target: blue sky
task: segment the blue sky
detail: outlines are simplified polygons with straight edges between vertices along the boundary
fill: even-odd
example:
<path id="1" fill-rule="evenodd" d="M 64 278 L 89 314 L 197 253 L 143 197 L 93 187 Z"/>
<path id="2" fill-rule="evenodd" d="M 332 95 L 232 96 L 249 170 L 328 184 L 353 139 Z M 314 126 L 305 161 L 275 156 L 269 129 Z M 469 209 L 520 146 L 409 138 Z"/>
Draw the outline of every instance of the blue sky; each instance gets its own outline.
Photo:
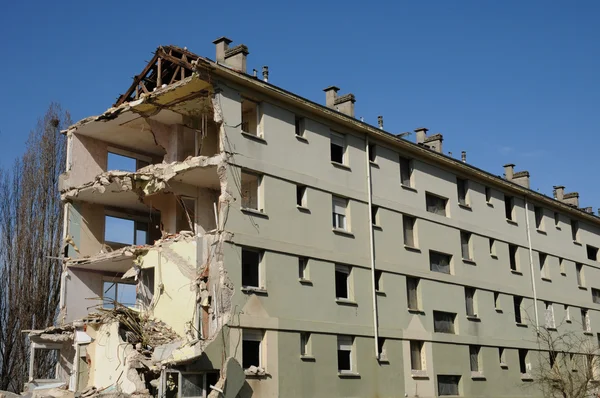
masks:
<path id="1" fill-rule="evenodd" d="M 444 152 L 451 151 L 457 156 L 466 149 L 469 163 L 501 176 L 504 163 L 516 163 L 516 169 L 531 171 L 532 188 L 551 195 L 552 185 L 566 185 L 568 191 L 579 191 L 581 206 L 600 207 L 600 188 L 595 179 L 600 163 L 596 148 L 600 125 L 600 85 L 598 75 L 600 68 L 600 2 L 583 0 L 575 2 L 541 1 L 370 1 L 234 2 L 179 1 L 174 3 L 150 1 L 61 1 L 49 2 L 36 0 L 6 4 L 0 14 L 0 29 L 2 92 L 0 99 L 0 165 L 7 166 L 22 152 L 27 134 L 52 100 L 71 111 L 74 120 L 105 111 L 130 84 L 132 76 L 140 72 L 158 44 L 175 44 L 214 59 L 213 39 L 224 35 L 249 47 L 249 69 L 270 65 L 270 82 L 317 102 L 324 103 L 323 87 L 337 84 L 343 94 L 351 92 L 357 96 L 356 115 L 375 125 L 379 114 L 384 116 L 386 130 L 397 133 L 423 126 L 444 134 Z"/>

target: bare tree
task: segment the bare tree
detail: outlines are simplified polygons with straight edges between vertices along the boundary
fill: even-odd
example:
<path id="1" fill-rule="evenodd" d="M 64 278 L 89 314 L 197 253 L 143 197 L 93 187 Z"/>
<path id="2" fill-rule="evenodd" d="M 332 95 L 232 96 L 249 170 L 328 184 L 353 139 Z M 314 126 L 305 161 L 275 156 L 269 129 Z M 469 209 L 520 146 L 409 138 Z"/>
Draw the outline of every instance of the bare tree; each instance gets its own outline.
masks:
<path id="1" fill-rule="evenodd" d="M 18 159 L 11 170 L 0 170 L 0 390 L 20 392 L 27 378 L 29 355 L 28 342 L 21 331 L 27 329 L 40 329 L 53 325 L 56 319 L 59 304 L 62 263 L 58 259 L 61 255 L 63 210 L 58 189 L 59 177 L 65 166 L 66 152 L 65 138 L 60 134 L 60 130 L 71 124 L 70 115 L 53 102 L 28 137 L 24 154 Z M 55 359 L 51 353 L 36 360 L 39 375 L 51 373 Z"/>
<path id="2" fill-rule="evenodd" d="M 577 322 L 571 323 L 564 322 L 555 328 L 537 327 L 532 323 L 539 350 L 537 357 L 538 361 L 537 366 L 532 367 L 533 382 L 541 389 L 544 397 L 580 398 L 597 397 L 600 378 L 600 367 L 598 343 L 591 334 L 583 332 L 583 326 L 577 327 Z"/>

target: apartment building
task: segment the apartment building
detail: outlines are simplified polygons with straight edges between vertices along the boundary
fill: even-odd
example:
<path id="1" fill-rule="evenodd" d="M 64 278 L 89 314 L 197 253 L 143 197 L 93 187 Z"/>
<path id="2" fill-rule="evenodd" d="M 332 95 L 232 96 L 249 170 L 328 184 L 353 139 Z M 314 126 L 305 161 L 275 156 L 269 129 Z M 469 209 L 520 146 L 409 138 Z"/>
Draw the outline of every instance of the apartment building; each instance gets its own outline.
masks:
<path id="1" fill-rule="evenodd" d="M 416 142 L 384 131 L 382 118 L 376 127 L 355 118 L 353 94 L 339 95 L 337 86 L 326 88 L 322 106 L 269 83 L 267 67 L 260 77 L 247 71 L 248 48 L 221 37 L 216 42 L 216 62 L 174 46 L 159 47 L 152 59 L 114 106 L 100 115 L 84 119 L 68 129 L 68 160 L 60 187 L 65 205 L 64 235 L 66 243 L 59 326 L 30 333 L 33 361 L 38 350 L 56 350 L 60 360 L 52 379 L 36 377 L 32 366 L 29 389 L 60 385 L 88 394 L 116 390 L 129 394 L 169 397 L 327 397 L 544 396 L 532 381 L 540 347 L 535 338 L 535 325 L 595 337 L 600 329 L 599 217 L 579 207 L 578 195 L 556 186 L 554 199 L 529 190 L 529 174 L 506 164 L 504 179 L 443 154 L 441 134 L 429 134 L 426 128 L 415 129 Z M 126 321 L 137 313 L 140 331 Z"/>

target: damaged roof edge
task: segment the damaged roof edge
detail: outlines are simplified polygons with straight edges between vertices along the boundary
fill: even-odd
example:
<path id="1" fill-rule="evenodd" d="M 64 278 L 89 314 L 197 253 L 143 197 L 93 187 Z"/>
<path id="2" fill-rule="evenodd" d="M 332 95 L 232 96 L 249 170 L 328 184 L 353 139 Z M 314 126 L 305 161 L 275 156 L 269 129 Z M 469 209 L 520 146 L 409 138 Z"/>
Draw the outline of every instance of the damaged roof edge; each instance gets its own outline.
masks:
<path id="1" fill-rule="evenodd" d="M 583 210 L 568 205 L 535 191 L 499 177 L 491 173 L 443 154 L 439 153 L 407 140 L 400 138 L 393 134 L 355 118 L 333 110 L 325 106 L 302 97 L 272 84 L 243 73 L 234 70 L 203 57 L 198 59 L 209 63 L 216 74 L 227 78 L 231 78 L 239 83 L 257 90 L 299 108 L 313 112 L 317 112 L 327 119 L 346 126 L 358 129 L 362 132 L 386 141 L 394 146 L 430 160 L 436 163 L 471 176 L 513 192 L 559 209 L 600 225 L 600 218 Z"/>

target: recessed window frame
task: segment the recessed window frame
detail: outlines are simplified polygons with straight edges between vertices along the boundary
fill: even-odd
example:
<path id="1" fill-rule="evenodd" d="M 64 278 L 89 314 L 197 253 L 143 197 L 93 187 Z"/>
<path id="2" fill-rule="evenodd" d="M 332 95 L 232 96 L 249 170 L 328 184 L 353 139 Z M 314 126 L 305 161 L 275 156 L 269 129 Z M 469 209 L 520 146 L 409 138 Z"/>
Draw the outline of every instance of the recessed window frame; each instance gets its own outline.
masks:
<path id="1" fill-rule="evenodd" d="M 431 271 L 451 275 L 453 274 L 452 265 L 452 255 L 450 254 L 429 250 L 430 269 Z"/>
<path id="2" fill-rule="evenodd" d="M 263 343 L 265 336 L 265 331 L 260 329 L 242 329 L 242 365 L 244 369 L 247 369 L 251 366 L 255 366 L 264 369 L 264 362 Z M 254 363 L 256 361 L 248 359 L 247 357 L 250 352 L 250 348 L 255 349 L 257 344 L 258 352 L 257 359 L 258 364 Z M 253 346 L 251 347 L 245 347 L 245 343 Z"/>
<path id="3" fill-rule="evenodd" d="M 348 199 L 337 196 L 332 196 L 332 215 L 333 229 L 338 230 L 349 231 L 348 213 L 349 201 Z"/>
<path id="4" fill-rule="evenodd" d="M 347 144 L 346 135 L 344 134 L 332 131 L 330 133 L 330 159 L 332 163 L 343 165 L 347 165 Z"/>
<path id="5" fill-rule="evenodd" d="M 462 178 L 458 177 L 456 178 L 457 192 L 458 204 L 466 207 L 470 207 L 469 198 L 469 180 Z"/>
<path id="6" fill-rule="evenodd" d="M 241 284 L 243 289 L 264 289 L 263 277 L 264 267 L 264 257 L 265 253 L 264 250 L 248 247 L 242 247 L 241 252 L 241 273 L 242 271 Z M 255 265 L 253 260 L 256 255 L 257 259 L 257 264 Z"/>
<path id="7" fill-rule="evenodd" d="M 448 209 L 447 211 L 448 203 L 448 199 L 438 195 L 426 191 L 426 208 L 427 212 L 435 214 L 446 217 L 448 217 Z"/>
<path id="8" fill-rule="evenodd" d="M 307 186 L 303 185 L 296 185 L 296 203 L 297 207 L 302 208 L 307 208 Z"/>
<path id="9" fill-rule="evenodd" d="M 417 311 L 421 311 L 420 288 L 420 279 L 415 277 L 407 276 L 406 279 L 407 303 L 408 310 Z"/>
<path id="10" fill-rule="evenodd" d="M 351 276 L 352 268 L 349 266 L 341 264 L 335 264 L 335 296 L 336 300 L 344 300 L 348 301 L 352 300 L 351 287 Z"/>
<path id="11" fill-rule="evenodd" d="M 241 174 L 241 183 L 240 181 L 241 189 L 240 195 L 241 203 L 240 205 L 242 210 L 246 210 L 258 212 L 264 212 L 263 191 L 264 179 L 262 174 L 257 173 L 242 169 Z M 254 194 L 256 196 L 255 200 L 251 199 Z"/>
<path id="12" fill-rule="evenodd" d="M 404 214 L 402 219 L 403 225 L 403 238 L 405 247 L 414 248 L 418 248 L 418 243 L 416 227 L 417 222 L 415 217 Z"/>
<path id="13" fill-rule="evenodd" d="M 413 160 L 399 155 L 400 182 L 402 187 L 413 188 Z"/>
<path id="14" fill-rule="evenodd" d="M 346 335 L 337 335 L 337 348 L 338 370 L 338 374 L 351 374 L 355 373 L 354 368 L 354 364 L 355 360 L 354 355 L 354 337 Z M 345 366 L 347 360 L 348 366 Z"/>
<path id="15" fill-rule="evenodd" d="M 439 311 L 433 310 L 434 329 L 434 333 L 456 334 L 456 313 L 454 313 L 443 311 Z"/>

